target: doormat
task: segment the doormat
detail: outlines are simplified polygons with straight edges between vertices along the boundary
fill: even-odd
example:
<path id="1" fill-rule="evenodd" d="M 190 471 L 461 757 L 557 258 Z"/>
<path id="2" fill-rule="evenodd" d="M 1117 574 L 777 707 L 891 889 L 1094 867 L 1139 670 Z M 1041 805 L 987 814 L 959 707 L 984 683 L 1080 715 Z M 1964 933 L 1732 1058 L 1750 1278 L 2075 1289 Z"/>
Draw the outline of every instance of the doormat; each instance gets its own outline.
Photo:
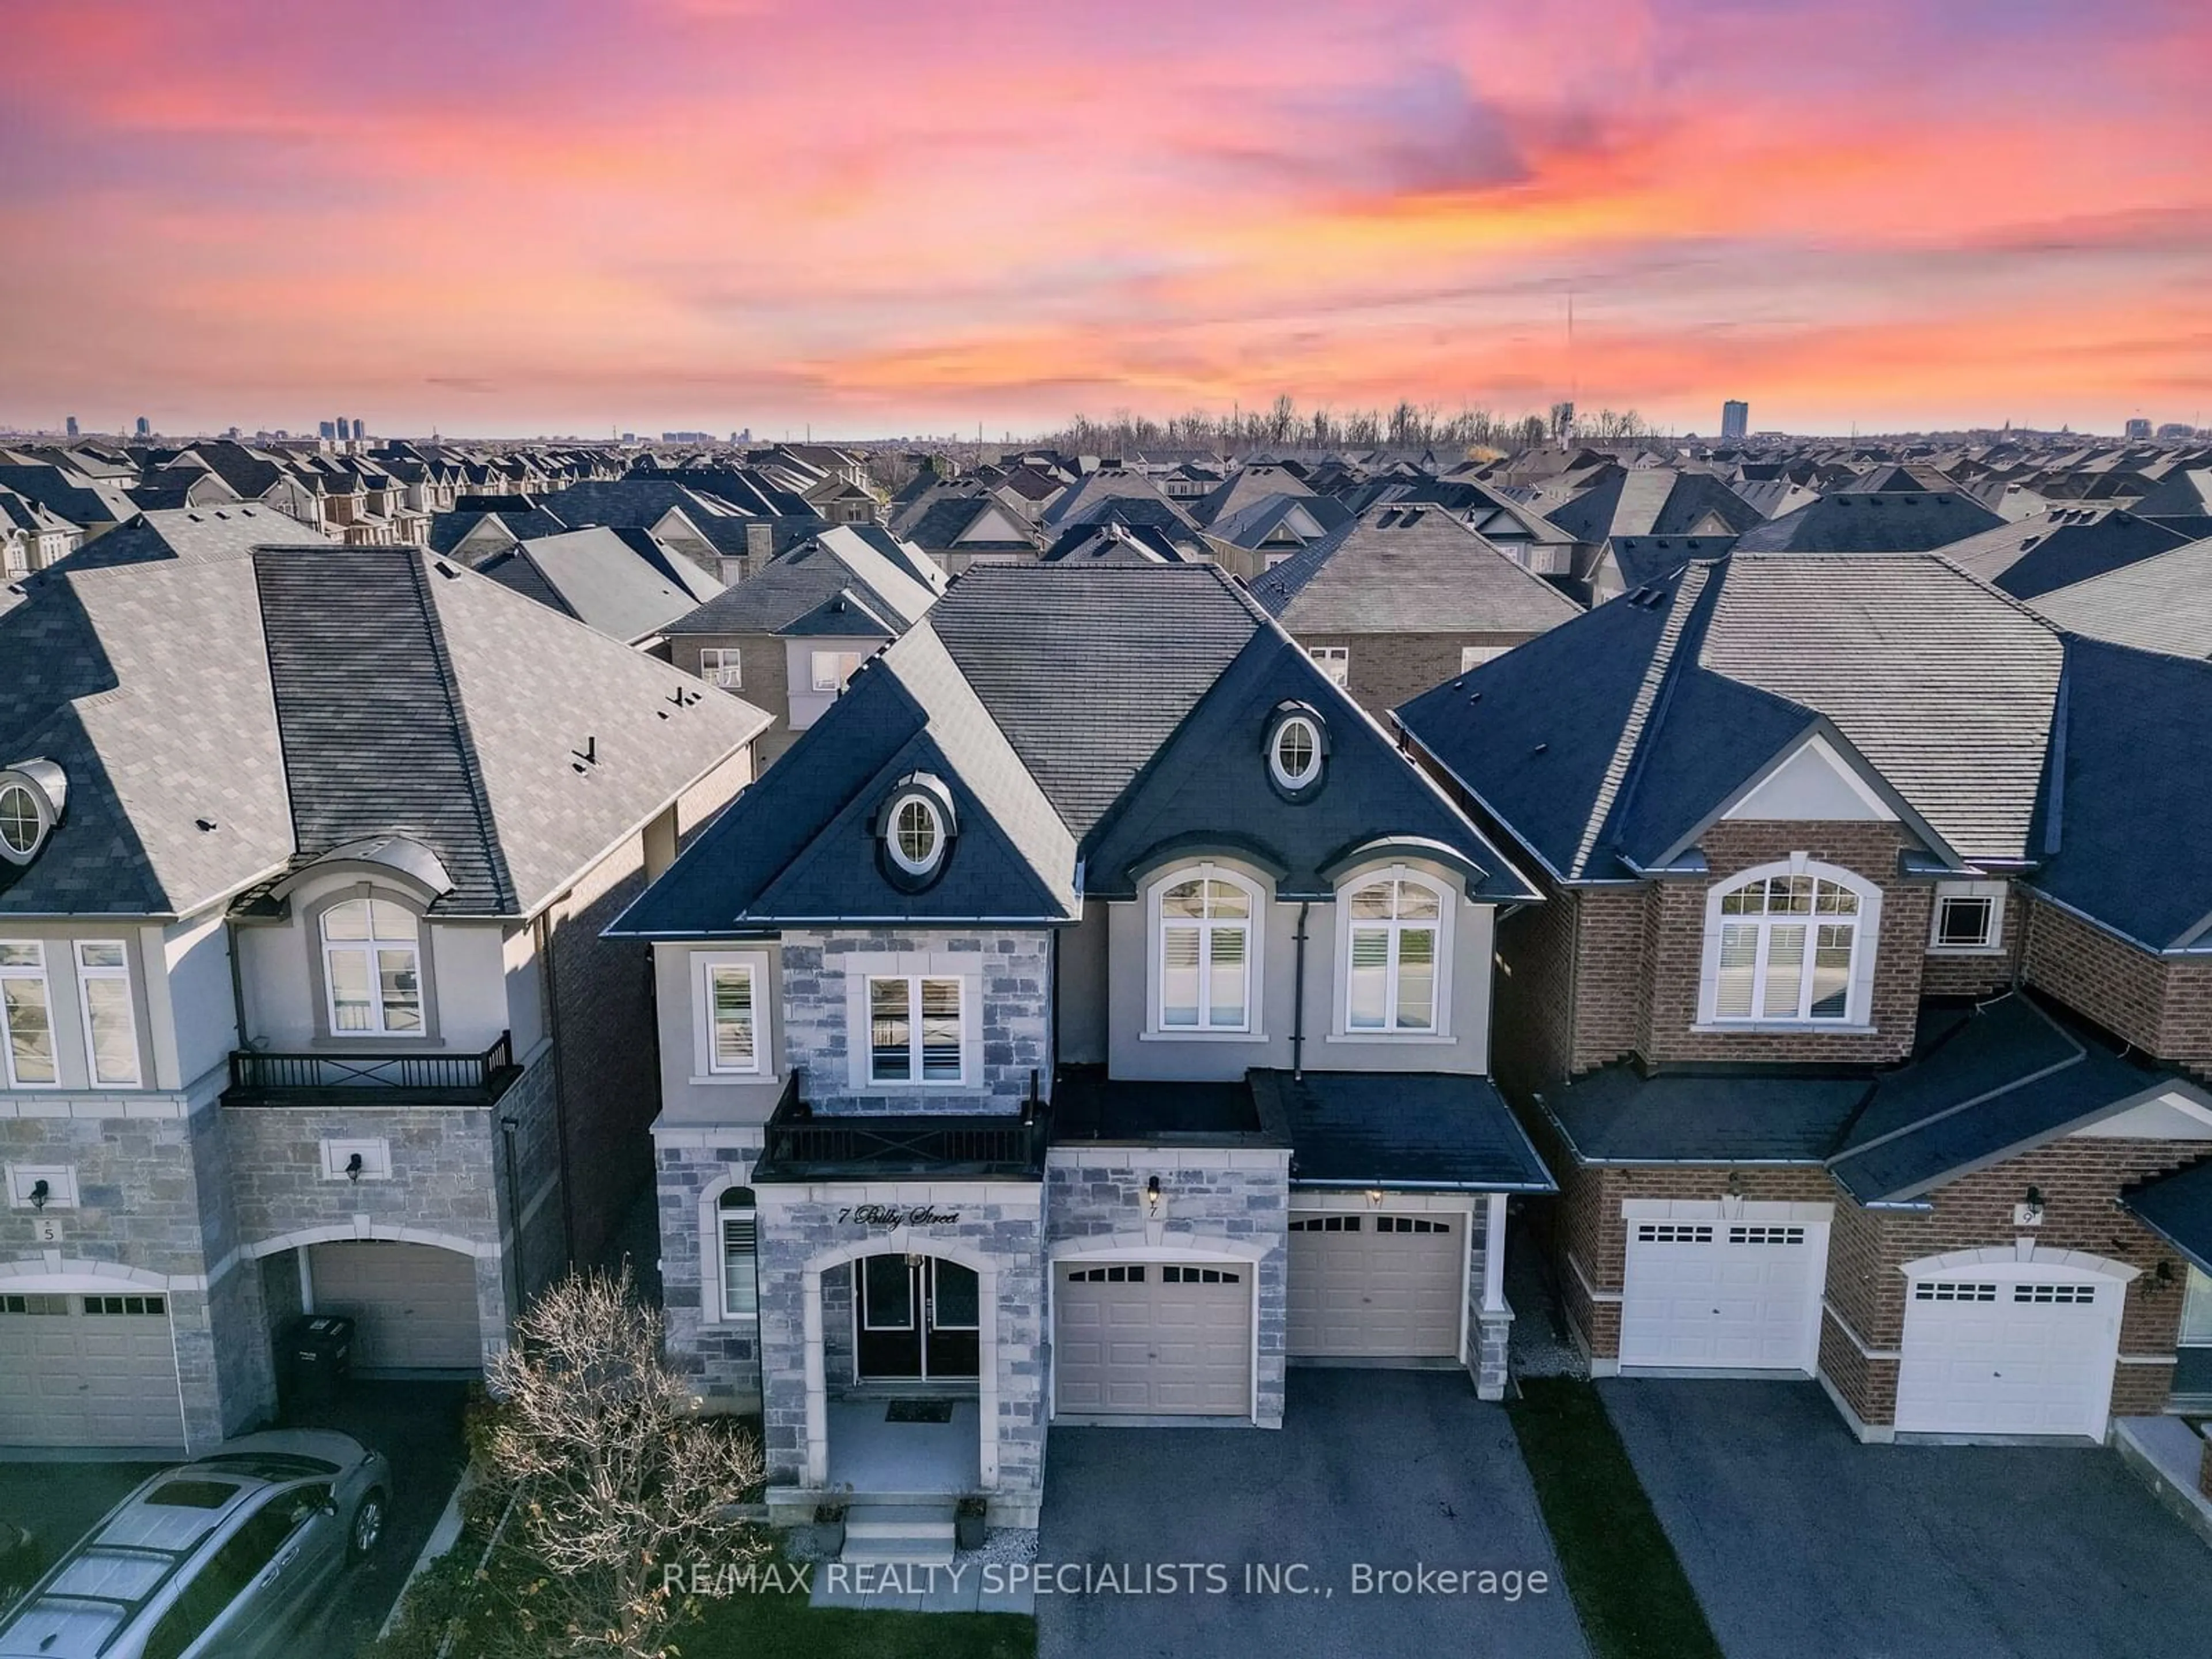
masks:
<path id="1" fill-rule="evenodd" d="M 886 1421 L 890 1423 L 917 1423 L 944 1424 L 951 1421 L 954 1401 L 949 1399 L 896 1399 L 889 1401 Z"/>

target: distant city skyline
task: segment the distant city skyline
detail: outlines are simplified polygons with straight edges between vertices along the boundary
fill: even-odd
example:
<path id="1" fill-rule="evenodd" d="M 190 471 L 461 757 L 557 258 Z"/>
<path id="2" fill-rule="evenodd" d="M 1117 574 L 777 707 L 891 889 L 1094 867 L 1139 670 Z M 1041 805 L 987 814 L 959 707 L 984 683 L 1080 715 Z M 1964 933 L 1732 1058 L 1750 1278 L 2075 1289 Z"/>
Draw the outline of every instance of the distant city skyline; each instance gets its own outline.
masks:
<path id="1" fill-rule="evenodd" d="M 304 426 L 338 400 L 380 434 L 813 429 L 815 436 L 1048 430 L 1077 412 L 1170 414 L 1275 395 L 1355 408 L 1401 395 L 1505 413 L 1633 407 L 1658 429 L 1714 433 L 1723 398 L 1748 397 L 1759 428 L 1843 434 L 2002 424 L 2118 433 L 2129 418 L 2198 422 L 2212 408 L 2212 175 L 2201 167 L 2212 120 L 2202 88 L 2212 15 L 2185 0 L 2100 10 L 2027 0 L 1571 0 L 1534 12 L 1496 0 L 1235 0 L 1203 9 L 1133 0 L 1088 27 L 1063 8 L 848 0 L 569 0 L 531 17 L 482 0 L 387 0 L 374 30 L 305 28 L 272 0 L 158 9 L 97 0 L 17 0 L 0 70 L 0 209 L 19 254 L 0 268 L 0 423 L 149 420 L 156 431 Z"/>

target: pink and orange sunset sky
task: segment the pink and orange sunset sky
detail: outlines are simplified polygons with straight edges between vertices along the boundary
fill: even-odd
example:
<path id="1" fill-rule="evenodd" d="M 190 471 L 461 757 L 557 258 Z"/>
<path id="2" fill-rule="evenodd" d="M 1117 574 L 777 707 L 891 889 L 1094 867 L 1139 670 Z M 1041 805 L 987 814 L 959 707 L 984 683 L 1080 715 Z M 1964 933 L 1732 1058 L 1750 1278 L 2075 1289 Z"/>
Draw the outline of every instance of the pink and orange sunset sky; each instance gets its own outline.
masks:
<path id="1" fill-rule="evenodd" d="M 1124 407 L 1158 416 L 1290 393 L 1342 408 L 1412 398 L 1518 414 L 1567 395 L 1710 434 L 1723 396 L 1748 398 L 1755 426 L 1830 432 L 2002 422 L 2116 431 L 2124 417 L 2212 421 L 2212 7 L 2201 0 L 1227 0 L 1062 4 L 1052 0 L 396 0 L 342 9 L 258 0 L 8 0 L 0 95 L 0 423 L 111 430 L 143 413 L 163 431 L 303 426 L 344 412 L 385 433 L 521 434 L 750 426 L 759 435 L 1030 430 Z"/>

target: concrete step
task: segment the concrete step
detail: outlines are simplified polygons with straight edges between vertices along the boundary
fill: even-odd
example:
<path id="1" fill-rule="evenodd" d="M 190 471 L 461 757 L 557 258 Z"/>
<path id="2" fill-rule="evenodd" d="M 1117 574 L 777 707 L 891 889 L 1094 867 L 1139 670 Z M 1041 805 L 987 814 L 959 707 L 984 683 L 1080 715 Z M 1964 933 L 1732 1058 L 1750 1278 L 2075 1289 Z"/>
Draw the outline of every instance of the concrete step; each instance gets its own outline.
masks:
<path id="1" fill-rule="evenodd" d="M 845 1542 L 840 1559 L 848 1563 L 949 1564 L 954 1557 L 955 1510 L 952 1502 L 929 1504 L 863 1503 L 852 1504 L 847 1514 Z"/>

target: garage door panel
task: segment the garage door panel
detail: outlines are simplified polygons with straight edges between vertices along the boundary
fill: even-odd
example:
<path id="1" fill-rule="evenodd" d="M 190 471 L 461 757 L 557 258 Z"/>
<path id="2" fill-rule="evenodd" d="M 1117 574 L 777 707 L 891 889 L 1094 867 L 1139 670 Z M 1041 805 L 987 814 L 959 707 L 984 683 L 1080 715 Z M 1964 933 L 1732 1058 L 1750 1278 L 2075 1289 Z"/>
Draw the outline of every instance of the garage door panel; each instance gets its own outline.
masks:
<path id="1" fill-rule="evenodd" d="M 184 1440 L 174 1352 L 165 1297 L 136 1293 L 117 1297 L 54 1295 L 9 1298 L 9 1303 L 41 1310 L 38 1312 L 0 1310 L 0 1444 L 47 1447 L 179 1447 Z"/>
<path id="2" fill-rule="evenodd" d="M 357 1321 L 353 1362 L 356 1369 L 476 1370 L 482 1367 L 481 1339 L 473 1257 L 431 1246 L 380 1241 L 349 1241 L 310 1246 L 310 1277 L 317 1311 L 349 1315 Z"/>
<path id="3" fill-rule="evenodd" d="M 1369 1212 L 1294 1215 L 1289 1237 L 1288 1352 L 1296 1358 L 1423 1358 L 1455 1357 L 1459 1348 L 1466 1218 L 1462 1214 Z"/>
<path id="4" fill-rule="evenodd" d="M 1827 1229 L 1824 1224 L 1630 1222 L 1628 1228 L 1619 1359 L 1624 1367 L 1813 1371 L 1817 1352 L 1817 1307 L 1825 1280 Z"/>
<path id="5" fill-rule="evenodd" d="M 1251 1270 L 1144 1262 L 1104 1267 L 1061 1267 L 1055 1281 L 1055 1365 L 1058 1410 L 1078 1414 L 1192 1414 L 1245 1416 L 1249 1413 Z"/>
<path id="6" fill-rule="evenodd" d="M 2123 1291 L 2113 1283 L 2001 1282 L 1993 1279 L 1979 1281 L 1918 1280 L 1909 1293 L 1895 1411 L 1895 1427 L 1903 1433 L 2103 1436 L 2116 1358 Z"/>

